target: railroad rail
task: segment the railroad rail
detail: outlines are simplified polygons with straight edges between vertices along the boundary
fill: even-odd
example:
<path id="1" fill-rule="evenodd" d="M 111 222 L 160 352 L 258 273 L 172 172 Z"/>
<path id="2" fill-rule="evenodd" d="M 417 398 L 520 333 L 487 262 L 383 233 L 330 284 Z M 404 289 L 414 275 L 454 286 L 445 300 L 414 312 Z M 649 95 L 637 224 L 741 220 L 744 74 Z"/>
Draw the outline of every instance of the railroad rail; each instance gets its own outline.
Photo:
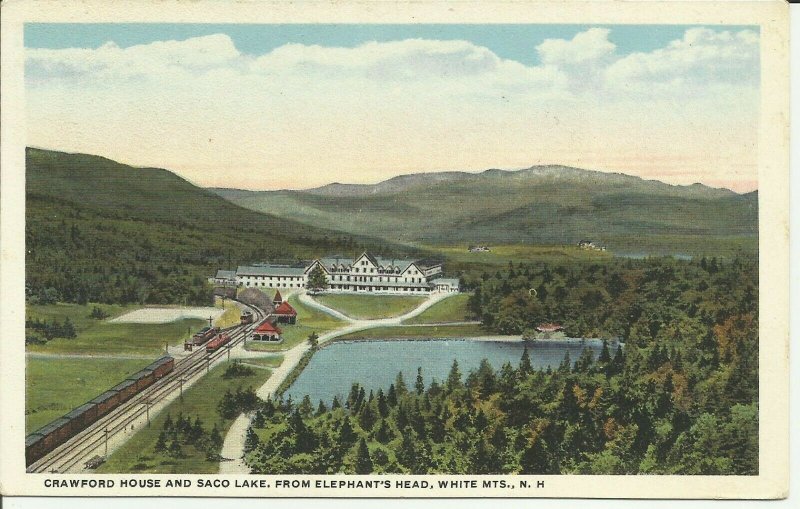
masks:
<path id="1" fill-rule="evenodd" d="M 107 444 L 109 439 L 132 425 L 145 414 L 149 415 L 149 407 L 169 397 L 177 390 L 182 391 L 184 382 L 194 381 L 210 370 L 211 365 L 225 355 L 230 355 L 230 350 L 245 340 L 256 324 L 266 317 L 265 312 L 255 307 L 242 303 L 240 304 L 252 310 L 254 317 L 253 323 L 236 325 L 219 331 L 231 335 L 231 339 L 226 348 L 222 348 L 212 353 L 207 353 L 203 347 L 176 361 L 174 369 L 153 384 L 107 414 L 28 467 L 26 472 L 39 473 L 47 472 L 54 473 L 67 472 L 88 457 L 96 455 L 96 450 Z"/>

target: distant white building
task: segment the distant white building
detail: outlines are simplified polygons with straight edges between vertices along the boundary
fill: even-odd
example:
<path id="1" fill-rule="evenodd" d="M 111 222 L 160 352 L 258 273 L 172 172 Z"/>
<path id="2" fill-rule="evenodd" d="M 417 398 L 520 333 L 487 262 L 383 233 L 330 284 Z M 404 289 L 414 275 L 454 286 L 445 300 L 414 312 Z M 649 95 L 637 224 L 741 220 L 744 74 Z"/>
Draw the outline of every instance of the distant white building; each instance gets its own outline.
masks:
<path id="1" fill-rule="evenodd" d="M 309 274 L 318 266 L 325 275 L 328 283 L 327 292 L 363 292 L 375 294 L 428 294 L 434 292 L 459 292 L 459 281 L 455 279 L 436 278 L 442 273 L 442 263 L 430 260 L 393 259 L 377 257 L 365 252 L 355 259 L 339 256 L 334 256 L 317 259 L 307 264 L 293 266 L 269 264 L 249 266 L 240 266 L 235 272 L 235 279 L 238 286 L 249 287 L 292 288 L 306 288 Z M 222 272 L 226 274 L 231 271 L 218 271 L 218 275 Z"/>

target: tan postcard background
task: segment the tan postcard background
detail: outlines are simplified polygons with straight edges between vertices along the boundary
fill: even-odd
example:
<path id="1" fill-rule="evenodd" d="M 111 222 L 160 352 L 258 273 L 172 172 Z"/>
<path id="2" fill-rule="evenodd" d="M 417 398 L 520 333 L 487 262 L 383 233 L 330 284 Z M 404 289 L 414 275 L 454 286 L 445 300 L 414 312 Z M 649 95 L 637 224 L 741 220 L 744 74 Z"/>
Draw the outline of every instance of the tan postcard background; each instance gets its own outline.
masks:
<path id="1" fill-rule="evenodd" d="M 380 496 L 385 497 L 523 496 L 552 497 L 649 498 L 778 498 L 786 496 L 789 476 L 788 417 L 789 344 L 788 335 L 788 226 L 788 116 L 789 72 L 788 5 L 780 1 L 733 2 L 654 2 L 580 1 L 438 2 L 234 2 L 86 1 L 78 2 L 12 1 L 2 3 L 2 98 L 0 215 L 0 320 L 3 329 L 0 344 L 0 491 L 3 495 L 190 496 L 254 496 L 251 490 L 233 488 L 235 477 L 230 477 L 231 488 L 198 490 L 150 489 L 46 489 L 42 483 L 48 474 L 26 474 L 24 462 L 24 343 L 24 230 L 25 120 L 23 24 L 27 22 L 53 22 L 334 23 L 539 23 L 760 25 L 761 33 L 761 118 L 758 143 L 759 149 L 760 341 L 759 356 L 759 476 L 533 476 L 532 481 L 544 480 L 546 488 L 522 493 L 497 490 L 333 490 L 283 490 L 273 488 L 258 494 L 282 497 Z M 103 475 L 96 478 L 218 478 L 213 475 Z M 358 476 L 302 476 L 282 476 L 282 478 L 324 479 L 353 478 Z M 84 475 L 61 475 L 57 478 L 88 478 Z M 458 476 L 424 476 L 430 480 Z M 501 479 L 508 476 L 469 476 Z M 392 480 L 401 476 L 380 476 Z"/>

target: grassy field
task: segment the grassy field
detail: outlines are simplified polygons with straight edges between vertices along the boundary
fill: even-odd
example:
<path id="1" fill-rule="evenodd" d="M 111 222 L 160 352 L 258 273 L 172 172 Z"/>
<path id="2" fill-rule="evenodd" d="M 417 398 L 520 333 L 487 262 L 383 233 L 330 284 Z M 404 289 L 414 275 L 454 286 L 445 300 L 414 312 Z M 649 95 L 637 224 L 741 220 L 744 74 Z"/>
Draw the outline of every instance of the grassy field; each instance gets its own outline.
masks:
<path id="1" fill-rule="evenodd" d="M 236 304 L 236 303 L 227 298 L 224 302 L 224 308 L 223 305 L 223 300 L 217 296 L 215 299 L 215 307 L 225 309 L 224 313 L 219 317 L 216 320 L 214 324 L 219 327 L 224 328 L 240 324 L 241 310 Z"/>
<path id="2" fill-rule="evenodd" d="M 183 445 L 184 457 L 174 458 L 161 453 L 157 453 L 154 449 L 168 414 L 175 420 L 179 413 L 190 418 L 193 423 L 198 416 L 205 430 L 210 431 L 215 424 L 223 437 L 233 421 L 221 418 L 216 409 L 226 390 L 233 392 L 238 388 L 252 387 L 256 389 L 268 379 L 271 372 L 265 369 L 254 369 L 251 376 L 224 380 L 222 376 L 228 363 L 223 363 L 215 368 L 189 389 L 185 390 L 183 398 L 175 400 L 163 411 L 153 418 L 151 427 L 145 427 L 111 455 L 106 462 L 96 471 L 110 473 L 217 473 L 219 464 L 215 461 L 208 461 L 203 453 L 197 451 L 192 445 Z"/>
<path id="3" fill-rule="evenodd" d="M 99 358 L 88 359 L 72 358 L 39 358 L 31 357 L 26 360 L 25 394 L 26 402 L 26 433 L 35 430 L 99 395 L 106 390 L 120 382 L 127 376 L 141 369 L 152 361 L 147 359 L 121 359 Z"/>
<path id="4" fill-rule="evenodd" d="M 468 294 L 457 294 L 435 304 L 420 314 L 403 322 L 406 324 L 423 324 L 453 322 L 465 321 L 470 319 L 467 305 L 470 295 Z"/>
<path id="5" fill-rule="evenodd" d="M 163 324 L 111 323 L 107 320 L 96 320 L 88 317 L 95 306 L 104 310 L 112 318 L 139 307 L 140 306 L 84 305 L 59 303 L 51 305 L 26 305 L 26 318 L 61 322 L 68 317 L 74 324 L 77 334 L 75 339 L 56 338 L 44 344 L 27 345 L 27 350 L 33 352 L 61 353 L 124 354 L 143 354 L 156 356 L 164 350 L 165 343 L 174 346 L 181 345 L 189 329 L 195 331 L 202 327 L 205 321 L 197 319 L 185 319 Z"/>
<path id="6" fill-rule="evenodd" d="M 424 302 L 425 297 L 417 296 L 364 295 L 332 294 L 330 295 L 321 295 L 314 297 L 317 301 L 342 313 L 354 319 L 376 319 L 396 317 L 411 311 Z"/>
<path id="7" fill-rule="evenodd" d="M 434 325 L 430 326 L 416 326 L 378 327 L 348 334 L 335 339 L 338 340 L 398 339 L 425 338 L 433 339 L 440 338 L 453 338 L 492 335 L 478 325 L 444 325 L 440 326 Z"/>
<path id="8" fill-rule="evenodd" d="M 241 359 L 240 361 L 243 365 L 247 365 L 259 367 L 274 368 L 279 367 L 283 360 L 283 356 L 269 356 L 271 357 L 255 358 L 251 358 Z"/>
<path id="9" fill-rule="evenodd" d="M 297 312 L 297 324 L 293 325 L 283 324 L 278 325 L 282 332 L 283 342 L 279 344 L 272 344 L 247 340 L 246 349 L 256 351 L 285 351 L 308 339 L 309 335 L 313 332 L 320 334 L 344 326 L 344 322 L 318 310 L 305 306 L 293 295 L 287 299 Z"/>

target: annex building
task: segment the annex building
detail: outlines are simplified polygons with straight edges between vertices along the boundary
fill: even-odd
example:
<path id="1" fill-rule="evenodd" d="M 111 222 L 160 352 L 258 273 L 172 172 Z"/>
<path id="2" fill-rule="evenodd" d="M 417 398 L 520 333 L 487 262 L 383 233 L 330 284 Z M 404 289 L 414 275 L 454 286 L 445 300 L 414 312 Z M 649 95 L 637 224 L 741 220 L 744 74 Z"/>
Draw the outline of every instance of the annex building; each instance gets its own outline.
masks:
<path id="1" fill-rule="evenodd" d="M 328 285 L 327 292 L 363 292 L 379 294 L 423 294 L 435 292 L 459 292 L 459 279 L 442 278 L 442 265 L 439 261 L 419 259 L 394 259 L 378 257 L 365 252 L 356 258 L 333 256 L 320 258 L 304 264 L 292 266 L 287 265 L 265 264 L 238 267 L 236 271 L 219 270 L 211 282 L 218 284 L 229 284 L 244 287 L 289 288 L 307 288 L 309 274 L 318 267 L 325 275 Z"/>

